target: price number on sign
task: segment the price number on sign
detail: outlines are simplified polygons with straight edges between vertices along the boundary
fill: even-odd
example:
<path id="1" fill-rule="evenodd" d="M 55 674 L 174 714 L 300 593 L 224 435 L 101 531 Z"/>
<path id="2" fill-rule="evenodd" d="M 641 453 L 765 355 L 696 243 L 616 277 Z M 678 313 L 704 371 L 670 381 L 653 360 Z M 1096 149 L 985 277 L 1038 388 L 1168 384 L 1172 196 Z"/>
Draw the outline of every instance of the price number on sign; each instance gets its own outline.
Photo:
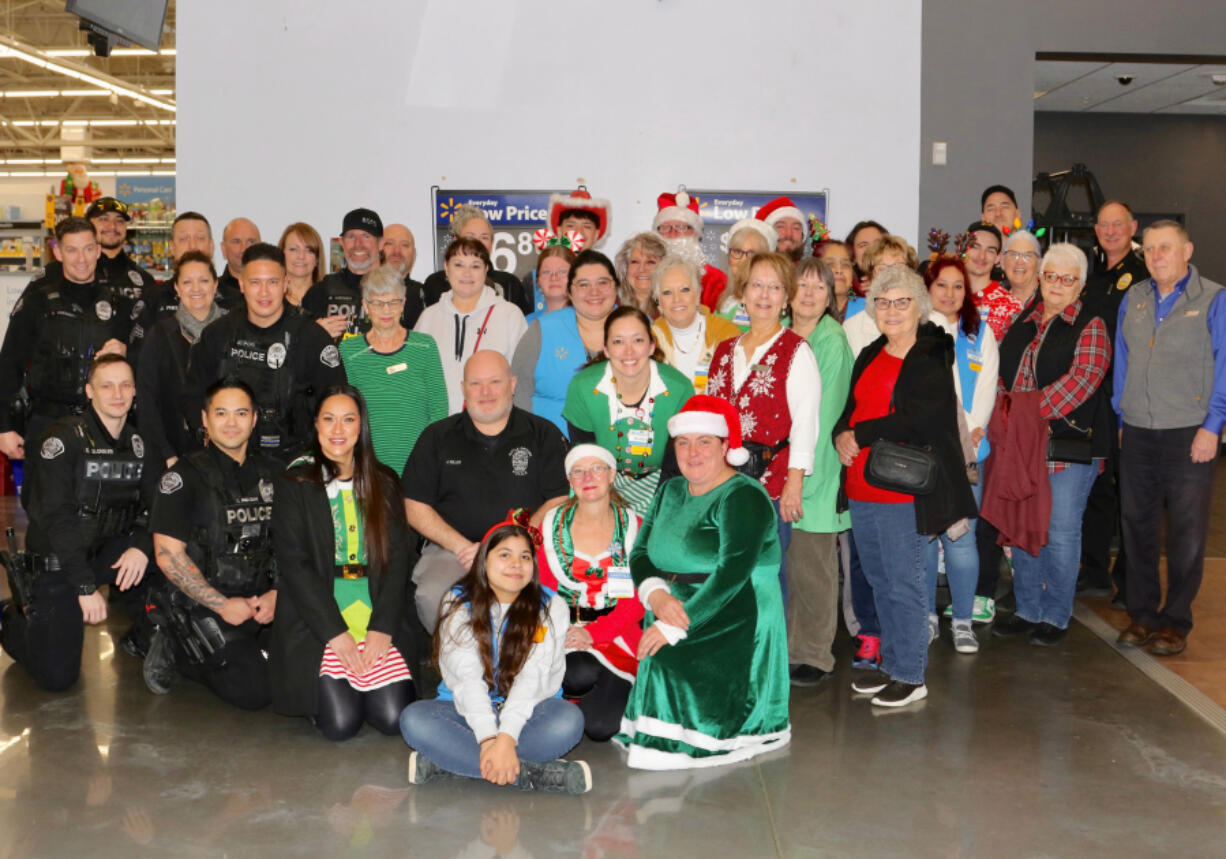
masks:
<path id="1" fill-rule="evenodd" d="M 503 271 L 511 272 L 520 278 L 535 266 L 536 250 L 532 242 L 533 230 L 523 230 L 512 232 L 495 232 L 490 256 L 493 268 Z"/>

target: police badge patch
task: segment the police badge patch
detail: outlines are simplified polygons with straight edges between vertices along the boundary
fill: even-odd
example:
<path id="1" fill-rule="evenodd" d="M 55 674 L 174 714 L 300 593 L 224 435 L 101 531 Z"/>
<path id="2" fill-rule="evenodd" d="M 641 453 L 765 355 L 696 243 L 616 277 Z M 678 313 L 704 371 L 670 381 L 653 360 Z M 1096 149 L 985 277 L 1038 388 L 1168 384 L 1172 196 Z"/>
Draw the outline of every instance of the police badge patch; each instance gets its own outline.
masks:
<path id="1" fill-rule="evenodd" d="M 131 443 L 134 454 L 139 458 L 143 458 L 145 449 L 142 438 L 138 434 L 133 434 Z"/>
<path id="2" fill-rule="evenodd" d="M 266 360 L 270 368 L 276 369 L 282 366 L 285 360 L 287 352 L 285 345 L 282 343 L 273 343 L 268 348 Z"/>
<path id="3" fill-rule="evenodd" d="M 338 349 L 335 345 L 329 345 L 321 351 L 320 356 L 321 363 L 331 368 L 335 368 L 339 366 L 340 361 Z"/>
<path id="4" fill-rule="evenodd" d="M 95 311 L 98 319 L 102 321 L 106 321 L 110 319 L 112 315 L 112 308 L 109 302 L 105 300 L 99 300 L 95 306 Z"/>
<path id="5" fill-rule="evenodd" d="M 181 475 L 173 471 L 167 471 L 159 481 L 158 488 L 160 493 L 168 495 L 174 493 L 183 487 L 183 481 Z"/>
<path id="6" fill-rule="evenodd" d="M 1116 288 L 1121 291 L 1122 291 L 1128 288 L 1132 282 L 1132 277 L 1131 273 L 1125 272 L 1117 281 Z"/>
<path id="7" fill-rule="evenodd" d="M 51 460 L 56 458 L 65 452 L 65 447 L 63 442 L 58 437 L 52 436 L 45 439 L 41 447 L 40 454 L 43 459 Z"/>
<path id="8" fill-rule="evenodd" d="M 128 270 L 128 277 L 133 284 L 138 287 L 143 286 L 143 280 L 140 273 L 135 270 Z"/>
<path id="9" fill-rule="evenodd" d="M 518 447 L 510 451 L 512 470 L 513 476 L 526 476 L 528 473 L 528 468 L 532 454 L 528 448 L 524 447 Z"/>
<path id="10" fill-rule="evenodd" d="M 266 503 L 271 503 L 274 498 L 274 484 L 270 481 L 260 479 L 258 482 L 258 489 L 261 499 Z"/>

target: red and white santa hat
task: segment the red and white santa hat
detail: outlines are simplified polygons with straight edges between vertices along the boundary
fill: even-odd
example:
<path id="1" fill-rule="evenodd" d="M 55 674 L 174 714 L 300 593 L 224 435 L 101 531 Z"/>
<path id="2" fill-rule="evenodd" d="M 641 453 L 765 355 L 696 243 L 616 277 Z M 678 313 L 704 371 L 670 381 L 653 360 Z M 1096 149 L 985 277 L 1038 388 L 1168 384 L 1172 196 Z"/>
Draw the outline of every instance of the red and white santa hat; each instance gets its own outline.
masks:
<path id="1" fill-rule="evenodd" d="M 601 243 L 607 234 L 611 220 L 611 206 L 608 200 L 593 198 L 584 186 L 569 194 L 551 194 L 549 204 L 549 224 L 555 234 L 560 234 L 560 223 L 563 213 L 569 210 L 579 210 L 592 213 L 596 218 L 598 226 L 596 240 L 593 244 L 597 245 Z"/>
<path id="2" fill-rule="evenodd" d="M 702 233 L 704 222 L 699 213 L 698 201 L 690 196 L 682 186 L 677 193 L 661 193 L 657 199 L 658 211 L 652 222 L 653 231 L 658 231 L 660 225 L 670 221 L 680 221 L 692 227 L 696 233 Z"/>
<path id="3" fill-rule="evenodd" d="M 760 208 L 756 214 L 756 217 L 772 227 L 780 218 L 792 218 L 798 221 L 803 225 L 807 223 L 807 218 L 791 199 L 786 196 L 781 196 L 770 201 Z"/>
<path id="4" fill-rule="evenodd" d="M 755 217 L 741 219 L 731 226 L 727 234 L 730 239 L 743 229 L 750 229 L 762 235 L 766 242 L 769 251 L 774 252 L 777 248 L 778 234 L 774 227 Z"/>
<path id="5" fill-rule="evenodd" d="M 697 394 L 689 398 L 680 411 L 669 419 L 667 426 L 671 437 L 686 434 L 704 434 L 728 439 L 729 447 L 725 458 L 730 465 L 743 466 L 749 461 L 749 453 L 743 446 L 740 416 L 732 404 L 721 398 L 704 394 Z"/>

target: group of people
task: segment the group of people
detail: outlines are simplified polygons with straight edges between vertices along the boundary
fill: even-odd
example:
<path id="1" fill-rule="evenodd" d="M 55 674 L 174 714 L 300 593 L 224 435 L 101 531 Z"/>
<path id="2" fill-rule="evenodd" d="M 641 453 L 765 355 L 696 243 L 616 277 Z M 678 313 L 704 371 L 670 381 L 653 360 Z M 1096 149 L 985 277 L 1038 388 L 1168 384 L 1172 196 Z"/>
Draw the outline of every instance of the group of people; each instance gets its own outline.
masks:
<path id="1" fill-rule="evenodd" d="M 492 227 L 479 208 L 459 207 L 441 271 L 415 282 L 412 232 L 359 208 L 342 218 L 343 269 L 325 277 L 319 232 L 299 221 L 268 245 L 250 220 L 233 219 L 221 236 L 226 268 L 217 276 L 209 221 L 187 211 L 172 226 L 173 279 L 155 284 L 123 252 L 126 206 L 110 197 L 56 227 L 55 263 L 21 295 L 0 352 L 0 453 L 27 462 L 21 497 L 30 517 L 25 551 L 7 557 L 12 594 L 0 626 L 4 649 L 46 690 L 66 690 L 79 676 L 83 625 L 107 618 L 103 584 L 132 616 L 122 650 L 142 660 L 146 686 L 161 695 L 187 677 L 236 706 L 308 717 L 324 737 L 343 741 L 368 724 L 411 745 L 410 782 L 454 775 L 580 794 L 592 785 L 587 764 L 562 758 L 583 736 L 624 746 L 630 766 L 661 769 L 721 765 L 787 745 L 789 688 L 818 685 L 832 672 L 839 613 L 856 641 L 851 687 L 878 707 L 904 707 L 924 699 L 928 648 L 940 637 L 938 574 L 948 579 L 951 643 L 960 654 L 978 652 L 975 623 L 1049 647 L 1065 638 L 1079 581 L 1110 581 L 1110 544 L 1121 521 L 1118 591 L 1133 621 L 1119 640 L 1162 656 L 1184 649 L 1203 560 L 1212 469 L 1226 412 L 1226 330 L 1216 284 L 1198 275 L 1186 230 L 1173 221 L 1138 227 L 1125 203 L 1107 202 L 1097 214 L 1098 264 L 1067 242 L 1046 248 L 1020 224 L 1012 191 L 993 185 L 959 248 L 926 259 L 876 221 L 862 221 L 840 242 L 783 196 L 729 229 L 725 270 L 705 258 L 699 205 L 683 191 L 661 195 L 651 229 L 629 237 L 612 260 L 599 250 L 611 225 L 610 205 L 582 190 L 553 196 L 536 266 L 523 280 L 491 267 Z M 1164 502 L 1185 512 L 1171 520 L 1166 599 L 1158 582 L 1158 522 Z M 996 618 L 1003 553 L 1010 554 L 1015 612 Z"/>

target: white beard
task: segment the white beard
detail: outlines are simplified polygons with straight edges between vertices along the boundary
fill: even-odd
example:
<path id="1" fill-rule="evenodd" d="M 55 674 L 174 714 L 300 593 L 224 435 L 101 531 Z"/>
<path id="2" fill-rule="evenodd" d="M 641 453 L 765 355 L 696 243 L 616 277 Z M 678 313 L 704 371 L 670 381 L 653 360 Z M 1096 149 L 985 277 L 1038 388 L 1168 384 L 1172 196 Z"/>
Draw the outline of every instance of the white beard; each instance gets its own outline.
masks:
<path id="1" fill-rule="evenodd" d="M 697 236 L 689 236 L 672 239 L 662 239 L 667 248 L 669 253 L 679 256 L 697 267 L 701 275 L 707 264 L 707 259 Z"/>

